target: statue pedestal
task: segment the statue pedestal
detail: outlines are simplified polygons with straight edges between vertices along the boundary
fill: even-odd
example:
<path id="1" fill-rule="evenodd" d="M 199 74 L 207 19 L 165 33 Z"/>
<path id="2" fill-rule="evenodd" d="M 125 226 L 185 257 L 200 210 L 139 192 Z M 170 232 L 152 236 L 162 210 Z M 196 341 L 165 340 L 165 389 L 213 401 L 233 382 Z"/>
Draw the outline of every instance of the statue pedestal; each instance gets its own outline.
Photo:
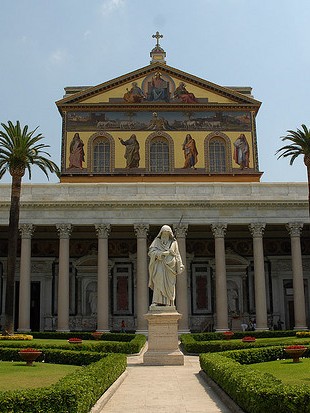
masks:
<path id="1" fill-rule="evenodd" d="M 177 312 L 174 306 L 160 306 L 150 305 L 148 313 L 143 316 L 148 320 L 148 349 L 142 358 L 145 365 L 184 365 L 184 356 L 179 349 L 178 342 L 178 320 L 183 316 Z"/>

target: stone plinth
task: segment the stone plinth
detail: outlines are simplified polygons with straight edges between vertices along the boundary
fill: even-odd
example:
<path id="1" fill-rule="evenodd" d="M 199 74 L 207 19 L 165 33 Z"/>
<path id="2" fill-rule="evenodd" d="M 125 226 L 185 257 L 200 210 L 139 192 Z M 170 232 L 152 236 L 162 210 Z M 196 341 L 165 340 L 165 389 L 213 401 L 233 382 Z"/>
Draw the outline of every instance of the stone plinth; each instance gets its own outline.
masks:
<path id="1" fill-rule="evenodd" d="M 183 316 L 176 311 L 175 307 L 167 306 L 157 306 L 151 305 L 148 313 L 144 315 L 148 322 L 148 349 L 143 357 L 144 364 L 151 365 L 184 365 L 184 356 L 179 349 L 178 342 L 178 320 Z"/>

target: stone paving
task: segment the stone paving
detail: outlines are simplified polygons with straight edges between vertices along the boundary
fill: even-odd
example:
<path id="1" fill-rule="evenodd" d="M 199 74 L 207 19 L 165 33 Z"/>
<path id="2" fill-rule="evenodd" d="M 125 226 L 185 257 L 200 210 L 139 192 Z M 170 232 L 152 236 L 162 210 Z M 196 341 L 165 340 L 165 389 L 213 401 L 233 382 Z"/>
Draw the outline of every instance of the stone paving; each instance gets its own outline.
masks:
<path id="1" fill-rule="evenodd" d="M 95 412 L 102 413 L 187 413 L 231 413 L 233 410 L 226 406 L 222 401 L 205 381 L 199 373 L 200 369 L 198 356 L 185 356 L 185 361 L 184 366 L 145 366 L 141 355 L 128 357 L 127 375 L 110 399 Z"/>

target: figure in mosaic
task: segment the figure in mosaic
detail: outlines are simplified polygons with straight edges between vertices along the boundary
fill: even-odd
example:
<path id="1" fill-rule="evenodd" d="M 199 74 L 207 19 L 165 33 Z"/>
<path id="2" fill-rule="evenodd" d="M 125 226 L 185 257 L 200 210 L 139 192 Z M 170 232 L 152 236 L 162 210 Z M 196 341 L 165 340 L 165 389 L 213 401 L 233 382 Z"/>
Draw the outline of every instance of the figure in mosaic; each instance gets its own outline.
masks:
<path id="1" fill-rule="evenodd" d="M 195 141 L 190 134 L 187 134 L 183 144 L 182 147 L 184 154 L 185 160 L 183 168 L 192 168 L 196 169 L 195 166 L 198 161 L 198 152 L 197 150 Z"/>
<path id="2" fill-rule="evenodd" d="M 240 165 L 240 169 L 249 168 L 249 146 L 246 138 L 244 134 L 240 134 L 239 138 L 234 142 L 234 153 L 233 158 L 235 162 L 239 165 Z"/>
<path id="3" fill-rule="evenodd" d="M 153 101 L 168 101 L 169 99 L 169 82 L 167 82 L 161 77 L 161 73 L 160 72 L 156 72 L 151 82 L 151 88 L 149 93 L 148 100 Z"/>
<path id="4" fill-rule="evenodd" d="M 124 157 L 126 160 L 126 168 L 138 168 L 139 166 L 140 157 L 139 150 L 139 142 L 138 142 L 135 134 L 132 134 L 129 139 L 125 140 L 119 137 L 120 143 L 126 147 Z"/>
<path id="5" fill-rule="evenodd" d="M 132 83 L 132 87 L 129 91 L 127 88 L 127 92 L 124 95 L 124 100 L 129 103 L 140 103 L 146 98 L 142 90 L 137 84 L 138 83 L 134 82 Z"/>
<path id="6" fill-rule="evenodd" d="M 148 254 L 150 258 L 149 269 L 149 286 L 153 291 L 153 295 L 152 304 L 162 306 L 174 306 L 175 294 L 176 277 L 184 271 L 184 267 L 181 256 L 179 252 L 178 244 L 169 225 L 163 225 L 159 233 L 150 246 Z"/>
<path id="7" fill-rule="evenodd" d="M 187 91 L 186 86 L 184 83 L 185 82 L 181 82 L 174 92 L 174 98 L 179 99 L 184 103 L 197 103 L 197 101 L 194 94 Z"/>
<path id="8" fill-rule="evenodd" d="M 78 133 L 75 133 L 75 134 L 70 144 L 69 166 L 69 168 L 77 168 L 82 169 L 82 164 L 84 161 L 85 154 L 84 151 L 84 144 Z"/>

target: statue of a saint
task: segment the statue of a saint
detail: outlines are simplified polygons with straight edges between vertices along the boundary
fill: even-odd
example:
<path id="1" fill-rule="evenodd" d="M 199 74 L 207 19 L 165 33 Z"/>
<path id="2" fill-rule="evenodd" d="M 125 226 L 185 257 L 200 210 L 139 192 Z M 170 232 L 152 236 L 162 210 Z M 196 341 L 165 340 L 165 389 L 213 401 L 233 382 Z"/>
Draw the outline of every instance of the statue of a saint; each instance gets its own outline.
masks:
<path id="1" fill-rule="evenodd" d="M 153 295 L 152 304 L 157 305 L 174 306 L 176 277 L 183 272 L 184 268 L 179 250 L 177 241 L 174 236 L 172 230 L 169 225 L 163 225 L 159 233 L 150 246 L 148 254 L 150 258 L 149 269 L 149 286 L 153 291 Z"/>

